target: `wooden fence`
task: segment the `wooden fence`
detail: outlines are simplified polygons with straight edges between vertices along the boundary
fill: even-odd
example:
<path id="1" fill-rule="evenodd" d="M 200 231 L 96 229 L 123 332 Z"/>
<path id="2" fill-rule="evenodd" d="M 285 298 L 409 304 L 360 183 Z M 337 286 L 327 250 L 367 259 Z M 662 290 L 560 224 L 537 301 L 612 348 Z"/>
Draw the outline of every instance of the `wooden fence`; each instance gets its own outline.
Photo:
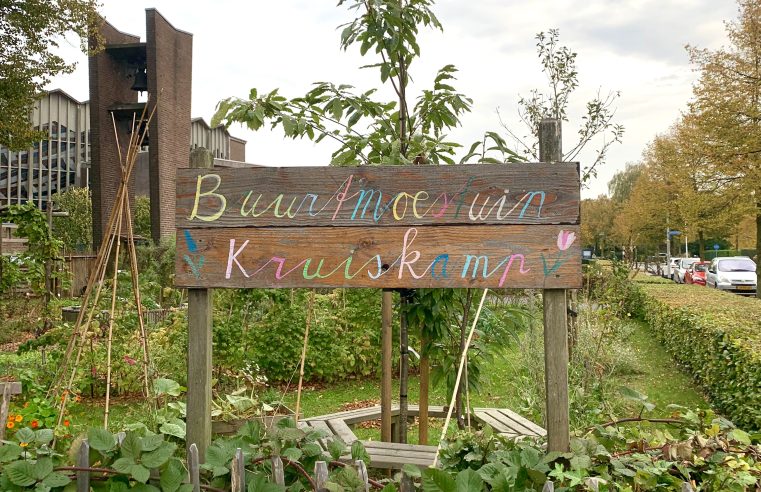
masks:
<path id="1" fill-rule="evenodd" d="M 267 460 L 271 461 L 272 481 L 281 486 L 285 486 L 284 467 L 291 466 L 308 481 L 315 492 L 328 492 L 327 483 L 329 479 L 329 468 L 350 466 L 345 463 L 334 461 L 316 461 L 312 476 L 298 463 L 283 457 L 276 456 L 269 458 L 257 458 L 252 463 L 257 464 Z M 201 484 L 198 447 L 193 443 L 188 449 L 188 477 L 185 483 L 193 486 L 193 492 L 207 491 L 216 492 L 245 492 L 247 488 L 245 479 L 246 465 L 241 447 L 236 450 L 232 463 L 230 489 L 220 489 Z M 89 467 L 89 443 L 84 439 L 77 455 L 77 467 L 59 467 L 55 471 L 76 472 L 76 492 L 89 492 L 92 475 L 99 477 L 118 474 L 114 470 Z M 363 460 L 356 460 L 353 465 L 364 485 L 364 492 L 369 492 L 371 488 L 375 490 L 384 489 L 384 484 L 369 478 L 367 468 Z M 400 492 L 412 492 L 416 490 L 411 477 L 402 473 L 400 484 Z M 585 484 L 588 489 L 596 492 L 605 482 L 598 478 L 593 477 L 586 480 Z M 556 486 L 549 480 L 543 487 L 542 492 L 554 492 Z M 684 481 L 681 486 L 681 492 L 693 492 L 694 490 L 690 483 Z M 153 475 L 150 479 L 159 479 Z M 120 434 L 119 439 L 123 438 L 124 434 Z"/>

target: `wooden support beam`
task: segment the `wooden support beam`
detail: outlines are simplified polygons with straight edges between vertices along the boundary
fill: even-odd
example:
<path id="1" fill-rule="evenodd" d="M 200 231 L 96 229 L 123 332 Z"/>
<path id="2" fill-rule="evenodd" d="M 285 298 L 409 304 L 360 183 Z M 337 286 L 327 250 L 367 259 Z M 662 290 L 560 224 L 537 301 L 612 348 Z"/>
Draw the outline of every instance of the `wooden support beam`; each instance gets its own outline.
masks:
<path id="1" fill-rule="evenodd" d="M 212 344 L 213 293 L 211 289 L 188 289 L 188 346 L 187 387 L 187 414 L 186 418 L 187 428 L 186 441 L 189 446 L 196 445 L 200 462 L 205 462 L 205 450 L 211 443 L 211 414 Z M 210 152 L 204 149 L 198 149 L 191 154 L 191 168 L 211 168 L 213 162 Z"/>
<path id="2" fill-rule="evenodd" d="M 393 313 L 392 294 L 391 290 L 384 289 L 382 292 L 382 334 L 381 338 L 382 352 L 381 395 L 381 440 L 384 442 L 391 442 L 392 438 L 392 360 L 393 352 L 392 337 L 392 325 Z"/>
<path id="3" fill-rule="evenodd" d="M 548 451 L 567 452 L 570 448 L 568 381 L 567 295 L 566 289 L 543 289 L 546 402 L 546 425 L 548 436 Z M 545 119 L 540 122 L 539 139 L 540 161 L 550 163 L 562 162 L 562 133 L 560 119 Z"/>

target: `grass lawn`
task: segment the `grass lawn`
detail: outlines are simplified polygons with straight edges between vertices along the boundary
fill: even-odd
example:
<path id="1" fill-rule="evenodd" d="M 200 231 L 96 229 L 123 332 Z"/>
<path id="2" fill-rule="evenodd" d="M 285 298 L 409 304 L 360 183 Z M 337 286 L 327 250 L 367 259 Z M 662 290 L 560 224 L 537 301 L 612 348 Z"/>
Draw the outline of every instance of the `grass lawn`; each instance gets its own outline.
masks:
<path id="1" fill-rule="evenodd" d="M 652 335 L 648 326 L 642 322 L 633 322 L 634 328 L 629 340 L 638 360 L 640 373 L 621 378 L 625 385 L 647 395 L 651 401 L 657 405 L 656 412 L 666 412 L 665 406 L 673 403 L 692 408 L 708 408 L 709 406 L 705 399 L 699 392 L 689 376 L 680 369 L 666 351 Z"/>

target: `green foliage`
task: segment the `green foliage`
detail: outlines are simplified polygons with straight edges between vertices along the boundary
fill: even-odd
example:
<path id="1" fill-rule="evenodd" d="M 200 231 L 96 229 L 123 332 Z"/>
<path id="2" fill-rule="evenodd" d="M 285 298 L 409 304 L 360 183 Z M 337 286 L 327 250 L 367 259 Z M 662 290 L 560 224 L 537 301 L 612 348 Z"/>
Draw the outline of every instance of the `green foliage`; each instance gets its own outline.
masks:
<path id="1" fill-rule="evenodd" d="M 89 34 L 93 49 L 99 45 L 100 37 L 92 34 L 96 32 L 99 20 L 96 9 L 97 3 L 92 0 L 40 0 L 31 2 L 0 2 L 0 73 L 4 74 L 0 81 L 0 114 L 4 115 L 0 121 L 0 145 L 8 147 L 13 151 L 21 150 L 31 147 L 32 143 L 45 137 L 41 132 L 32 130 L 29 124 L 29 114 L 38 96 L 55 75 L 72 72 L 74 65 L 65 62 L 60 56 L 54 53 L 67 33 L 75 33 L 82 41 L 82 50 L 86 48 Z"/>
<path id="2" fill-rule="evenodd" d="M 81 252 L 90 250 L 92 245 L 92 209 L 91 192 L 89 188 L 71 187 L 64 191 L 53 195 L 52 199 L 56 208 L 68 213 L 68 217 L 53 217 L 53 231 L 55 236 L 62 241 L 65 250 Z"/>
<path id="3" fill-rule="evenodd" d="M 15 230 L 17 237 L 23 237 L 28 239 L 27 250 L 14 257 L 4 255 L 0 256 L 0 292 L 5 292 L 17 286 L 23 281 L 29 282 L 33 289 L 38 292 L 44 291 L 44 272 L 46 262 L 54 260 L 59 258 L 62 242 L 53 236 L 48 226 L 46 216 L 31 202 L 19 205 L 13 205 L 2 211 L 0 215 L 0 221 L 14 223 L 19 227 Z"/>
<path id="4" fill-rule="evenodd" d="M 150 198 L 144 195 L 140 195 L 135 197 L 134 211 L 133 215 L 134 225 L 134 234 L 141 236 L 144 238 L 149 239 L 152 237 L 151 232 Z"/>
<path id="5" fill-rule="evenodd" d="M 740 425 L 755 430 L 761 429 L 761 334 L 761 306 L 756 300 L 714 290 L 687 285 L 640 284 L 636 288 L 639 293 L 635 298 L 635 309 L 651 326 L 653 332 L 675 359 L 687 369 L 710 397 L 712 404 Z"/>
<path id="6" fill-rule="evenodd" d="M 541 119 L 550 118 L 568 122 L 567 108 L 572 95 L 578 87 L 578 73 L 576 69 L 576 52 L 565 46 L 560 45 L 558 29 L 551 29 L 547 32 L 541 32 L 536 35 L 537 54 L 548 83 L 547 92 L 535 89 L 526 97 L 519 97 L 519 117 L 525 126 L 526 135 L 518 135 L 503 122 L 502 127 L 518 147 L 517 151 L 505 152 L 505 141 L 486 134 L 483 142 L 484 154 L 489 150 L 501 152 L 497 162 L 507 162 L 530 159 L 539 160 L 538 130 Z M 611 146 L 622 141 L 624 130 L 623 124 L 614 123 L 615 111 L 615 103 L 620 96 L 620 92 L 610 92 L 606 95 L 599 94 L 585 104 L 586 110 L 577 132 L 577 139 L 563 157 L 566 162 L 576 161 L 581 151 L 597 139 L 600 143 L 595 151 L 596 157 L 592 163 L 586 163 L 582 169 L 582 183 L 596 176 L 597 167 L 604 163 L 608 152 Z M 495 143 L 493 147 L 486 149 L 487 136 Z"/>
<path id="7" fill-rule="evenodd" d="M 296 372 L 301 355 L 305 327 L 309 309 L 309 289 L 282 290 L 269 289 L 217 291 L 215 300 L 214 339 L 215 361 L 227 376 L 221 383 L 232 383 L 236 389 L 239 385 L 231 381 L 238 373 L 256 365 L 258 371 L 275 381 L 288 381 Z M 352 376 L 364 376 L 375 374 L 379 351 L 380 321 L 377 314 L 380 310 L 380 294 L 374 289 L 336 289 L 316 294 L 305 369 L 305 380 L 320 381 L 335 381 Z"/>
<path id="8" fill-rule="evenodd" d="M 342 0 L 338 3 L 360 13 L 354 20 L 341 26 L 341 48 L 345 49 L 358 44 L 361 55 L 375 54 L 379 60 L 361 68 L 377 68 L 382 83 L 390 84 L 398 98 L 394 101 L 380 101 L 373 98 L 376 89 L 358 92 L 350 85 L 316 81 L 314 88 L 301 97 L 288 99 L 278 94 L 277 89 L 263 95 L 256 89 L 251 89 L 248 99 L 228 98 L 219 103 L 211 125 L 239 122 L 256 131 L 269 122 L 273 128 L 280 126 L 288 138 L 308 138 L 316 142 L 328 139 L 338 143 L 339 147 L 332 155 L 332 165 L 382 164 L 455 164 L 452 156 L 459 144 L 447 141 L 444 132 L 459 125 L 461 116 L 470 111 L 472 100 L 457 92 L 452 85 L 457 69 L 451 65 L 445 65 L 435 75 L 432 88 L 422 91 L 414 101 L 407 91 L 410 78 L 409 69 L 420 53 L 417 37 L 421 27 L 442 28 L 431 8 L 432 0 L 413 0 L 402 2 L 387 0 L 372 3 Z"/>
<path id="9" fill-rule="evenodd" d="M 636 425 L 627 425 L 621 422 L 595 427 L 582 437 L 572 439 L 570 453 L 544 453 L 543 443 L 528 440 L 514 441 L 493 435 L 490 430 L 474 433 L 459 433 L 445 442 L 440 454 L 443 470 L 425 470 L 422 476 L 423 490 L 434 492 L 454 490 L 541 490 L 547 481 L 553 481 L 556 490 L 577 491 L 595 490 L 680 491 L 684 482 L 691 482 L 694 490 L 719 491 L 735 491 L 755 490 L 761 482 L 761 449 L 758 445 L 761 435 L 750 435 L 709 412 L 695 412 L 674 406 L 670 425 L 635 419 Z"/>

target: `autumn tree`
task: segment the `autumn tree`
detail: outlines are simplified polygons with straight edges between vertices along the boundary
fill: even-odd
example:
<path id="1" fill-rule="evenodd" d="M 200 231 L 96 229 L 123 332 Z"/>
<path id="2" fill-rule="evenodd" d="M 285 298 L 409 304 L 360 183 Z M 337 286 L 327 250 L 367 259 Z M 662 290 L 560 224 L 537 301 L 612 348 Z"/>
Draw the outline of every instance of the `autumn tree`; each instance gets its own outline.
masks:
<path id="1" fill-rule="evenodd" d="M 691 105 L 691 110 L 696 116 L 700 131 L 712 157 L 720 164 L 724 182 L 737 182 L 749 199 L 755 201 L 756 231 L 756 249 L 761 252 L 761 3 L 757 0 L 738 0 L 739 18 L 725 25 L 730 44 L 717 50 L 690 48 L 691 59 L 701 72 L 700 78 L 694 89 L 694 100 Z M 761 269 L 757 269 L 757 275 L 761 278 Z M 761 298 L 761 289 L 756 293 Z"/>
<path id="2" fill-rule="evenodd" d="M 62 39 L 71 32 L 80 38 L 83 50 L 87 51 L 88 32 L 96 32 L 95 26 L 98 21 L 97 4 L 94 0 L 46 0 L 24 1 L 13 0 L 0 2 L 0 145 L 8 146 L 13 151 L 28 148 L 36 140 L 41 138 L 39 133 L 30 128 L 29 115 L 42 90 L 54 76 L 72 71 L 74 67 L 55 53 Z M 98 48 L 97 38 L 92 47 Z"/>

